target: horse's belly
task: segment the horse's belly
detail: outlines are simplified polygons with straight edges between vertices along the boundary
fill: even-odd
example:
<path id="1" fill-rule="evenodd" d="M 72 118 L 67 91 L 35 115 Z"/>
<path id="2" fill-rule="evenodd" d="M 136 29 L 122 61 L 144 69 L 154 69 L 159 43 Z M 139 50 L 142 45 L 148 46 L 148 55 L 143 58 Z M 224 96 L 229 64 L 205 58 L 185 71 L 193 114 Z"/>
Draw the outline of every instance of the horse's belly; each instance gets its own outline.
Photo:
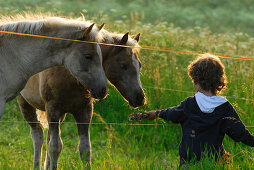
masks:
<path id="1" fill-rule="evenodd" d="M 8 102 L 14 99 L 24 87 L 26 82 L 26 80 L 20 79 L 20 81 L 16 79 L 11 80 L 13 81 L 4 81 L 0 82 L 0 98 L 4 99 L 7 103 Z"/>

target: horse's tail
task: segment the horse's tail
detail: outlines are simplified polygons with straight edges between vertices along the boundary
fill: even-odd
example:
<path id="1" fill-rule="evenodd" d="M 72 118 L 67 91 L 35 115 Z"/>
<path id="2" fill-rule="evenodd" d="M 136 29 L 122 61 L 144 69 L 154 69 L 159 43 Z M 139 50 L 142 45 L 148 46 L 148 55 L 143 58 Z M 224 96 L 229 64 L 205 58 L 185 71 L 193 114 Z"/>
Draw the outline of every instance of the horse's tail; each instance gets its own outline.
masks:
<path id="1" fill-rule="evenodd" d="M 36 109 L 37 118 L 38 120 L 42 125 L 44 129 L 48 129 L 49 128 L 47 119 L 47 115 L 45 111 L 43 111 Z"/>

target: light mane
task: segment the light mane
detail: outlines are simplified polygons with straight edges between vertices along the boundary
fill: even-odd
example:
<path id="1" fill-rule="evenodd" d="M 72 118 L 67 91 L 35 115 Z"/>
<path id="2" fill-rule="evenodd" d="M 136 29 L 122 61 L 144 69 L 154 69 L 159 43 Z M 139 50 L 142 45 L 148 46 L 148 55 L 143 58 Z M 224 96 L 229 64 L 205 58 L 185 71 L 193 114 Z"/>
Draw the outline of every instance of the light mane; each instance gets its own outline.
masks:
<path id="1" fill-rule="evenodd" d="M 13 16 L 9 17 L 4 16 L 0 16 L 0 30 L 5 31 L 21 33 L 32 34 L 40 34 L 44 27 L 49 27 L 56 30 L 56 31 L 63 32 L 63 30 L 74 31 L 84 30 L 90 26 L 93 23 L 79 18 L 77 19 L 69 19 L 61 17 L 52 17 L 52 15 L 36 14 L 31 14 L 25 13 L 27 14 Z M 94 26 L 90 34 L 90 40 L 93 40 L 97 42 L 101 42 L 103 39 L 101 34 L 96 26 Z M 0 37 L 11 36 L 13 36 L 10 34 L 6 34 L 0 33 Z M 68 38 L 68 33 L 66 35 L 67 37 L 61 37 L 64 38 Z"/>
<path id="2" fill-rule="evenodd" d="M 124 35 L 125 34 L 114 33 L 106 31 L 108 30 L 103 29 L 100 31 L 103 35 L 103 42 L 110 44 L 118 44 Z M 140 46 L 137 41 L 129 36 L 128 39 L 127 43 L 125 45 L 133 47 L 137 47 L 132 49 L 133 51 L 133 53 L 138 54 L 140 50 Z"/>

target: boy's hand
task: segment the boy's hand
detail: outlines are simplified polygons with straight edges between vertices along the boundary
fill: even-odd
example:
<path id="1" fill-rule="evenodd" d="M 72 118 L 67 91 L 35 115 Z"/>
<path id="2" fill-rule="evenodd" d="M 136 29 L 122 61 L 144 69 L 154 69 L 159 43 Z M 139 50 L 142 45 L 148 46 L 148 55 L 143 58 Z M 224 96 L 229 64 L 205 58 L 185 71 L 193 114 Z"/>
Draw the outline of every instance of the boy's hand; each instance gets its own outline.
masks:
<path id="1" fill-rule="evenodd" d="M 159 117 L 156 115 L 156 111 L 154 110 L 151 111 L 147 112 L 145 110 L 144 114 L 148 115 L 147 116 L 145 119 L 152 121 L 153 120 Z"/>

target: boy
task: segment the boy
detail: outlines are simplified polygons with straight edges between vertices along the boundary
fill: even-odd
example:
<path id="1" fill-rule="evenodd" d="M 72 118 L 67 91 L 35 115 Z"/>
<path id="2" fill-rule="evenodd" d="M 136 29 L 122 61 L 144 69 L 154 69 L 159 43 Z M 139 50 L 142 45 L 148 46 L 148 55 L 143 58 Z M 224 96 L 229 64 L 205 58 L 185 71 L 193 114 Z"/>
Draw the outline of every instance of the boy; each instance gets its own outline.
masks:
<path id="1" fill-rule="evenodd" d="M 147 120 L 153 120 L 159 117 L 168 121 L 172 121 L 174 123 L 180 123 L 182 130 L 182 139 L 179 146 L 180 162 L 180 166 L 184 165 L 186 162 L 190 162 L 193 159 L 198 162 L 201 158 L 203 153 L 207 150 L 209 155 L 215 155 L 216 160 L 220 157 L 228 156 L 222 144 L 225 134 L 232 138 L 236 142 L 240 142 L 240 141 L 249 146 L 254 147 L 254 138 L 245 127 L 232 105 L 223 97 L 219 96 L 219 94 L 226 86 L 226 77 L 223 64 L 221 63 L 220 59 L 210 54 L 202 54 L 188 66 L 188 74 L 192 81 L 194 88 L 197 92 L 194 97 L 188 97 L 178 106 L 162 110 L 145 112 L 148 115 Z"/>

